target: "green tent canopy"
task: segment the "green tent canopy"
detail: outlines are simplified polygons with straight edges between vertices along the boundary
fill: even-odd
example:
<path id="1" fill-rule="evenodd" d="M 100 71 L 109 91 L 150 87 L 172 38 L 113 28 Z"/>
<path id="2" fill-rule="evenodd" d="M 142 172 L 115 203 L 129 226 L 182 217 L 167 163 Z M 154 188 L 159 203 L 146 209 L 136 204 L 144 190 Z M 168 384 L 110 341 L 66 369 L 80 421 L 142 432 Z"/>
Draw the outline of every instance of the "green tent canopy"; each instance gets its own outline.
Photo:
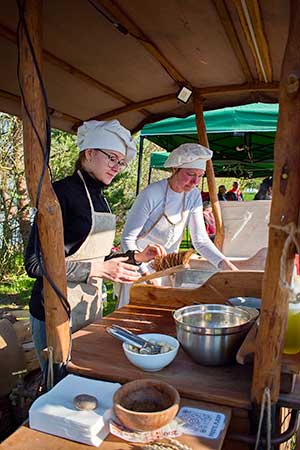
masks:
<path id="1" fill-rule="evenodd" d="M 252 178 L 272 175 L 273 169 L 273 162 L 274 142 L 278 116 L 278 104 L 266 104 L 259 103 L 205 112 L 204 116 L 210 148 L 214 151 L 213 164 L 217 176 L 226 177 Z M 144 126 L 140 135 L 157 144 L 169 152 L 182 143 L 191 142 L 198 142 L 195 114 L 184 119 L 172 118 Z M 162 168 L 168 153 L 158 152 L 151 155 L 151 168 Z"/>

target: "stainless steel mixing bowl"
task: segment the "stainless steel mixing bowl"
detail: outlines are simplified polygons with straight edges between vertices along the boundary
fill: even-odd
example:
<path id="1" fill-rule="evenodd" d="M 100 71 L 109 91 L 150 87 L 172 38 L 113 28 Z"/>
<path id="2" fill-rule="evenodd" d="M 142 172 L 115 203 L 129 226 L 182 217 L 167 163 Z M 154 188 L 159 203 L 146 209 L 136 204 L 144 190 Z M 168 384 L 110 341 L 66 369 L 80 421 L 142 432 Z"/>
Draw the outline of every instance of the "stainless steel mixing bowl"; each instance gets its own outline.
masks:
<path id="1" fill-rule="evenodd" d="M 177 337 L 183 348 L 191 357 L 196 362 L 205 365 L 209 365 L 213 366 L 229 364 L 234 362 L 237 351 L 246 335 L 254 320 L 255 316 L 245 309 L 237 307 L 215 304 L 203 304 L 183 307 L 174 312 L 173 316 L 176 323 Z"/>

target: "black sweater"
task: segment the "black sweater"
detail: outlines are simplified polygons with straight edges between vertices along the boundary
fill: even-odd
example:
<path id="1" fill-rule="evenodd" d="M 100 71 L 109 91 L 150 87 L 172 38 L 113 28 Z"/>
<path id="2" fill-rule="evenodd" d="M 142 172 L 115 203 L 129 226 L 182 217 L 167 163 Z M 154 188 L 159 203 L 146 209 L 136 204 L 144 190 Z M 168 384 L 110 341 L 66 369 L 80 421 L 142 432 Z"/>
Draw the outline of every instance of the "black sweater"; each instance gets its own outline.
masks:
<path id="1" fill-rule="evenodd" d="M 76 171 L 73 175 L 54 183 L 53 186 L 61 207 L 64 231 L 64 237 L 65 257 L 74 254 L 82 244 L 89 233 L 92 223 L 90 206 L 84 185 Z M 31 232 L 25 256 L 25 267 L 29 276 L 36 279 L 32 292 L 29 306 L 31 315 L 40 320 L 45 320 L 43 301 L 43 283 L 42 272 L 39 263 L 39 258 L 37 254 L 40 250 L 35 248 L 35 227 L 33 226 Z M 109 207 L 103 194 L 104 184 L 94 179 L 81 169 L 82 174 L 91 197 L 94 208 L 96 212 L 110 212 Z M 78 262 L 66 261 L 66 275 L 68 281 L 77 282 L 85 282 L 89 276 L 91 265 L 89 262 Z M 133 252 L 127 252 L 126 254 L 129 258 L 128 263 L 134 263 L 134 257 Z M 105 259 L 118 256 L 123 256 L 125 255 L 113 253 Z"/>

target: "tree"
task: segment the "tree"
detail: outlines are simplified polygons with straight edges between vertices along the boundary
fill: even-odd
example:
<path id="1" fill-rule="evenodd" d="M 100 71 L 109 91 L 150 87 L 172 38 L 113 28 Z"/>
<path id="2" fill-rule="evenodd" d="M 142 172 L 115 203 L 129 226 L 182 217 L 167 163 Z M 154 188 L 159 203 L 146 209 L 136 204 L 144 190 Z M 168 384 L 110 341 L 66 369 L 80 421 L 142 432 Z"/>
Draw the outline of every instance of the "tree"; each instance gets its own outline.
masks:
<path id="1" fill-rule="evenodd" d="M 21 119 L 2 113 L 0 113 L 0 146 L 1 150 L 0 159 L 0 196 L 1 200 L 0 219 L 1 234 L 0 245 L 0 274 L 2 277 L 6 275 L 24 270 L 23 265 L 23 252 L 26 247 L 30 231 L 33 213 L 30 207 L 30 202 L 26 185 L 24 162 L 23 141 L 22 136 L 23 132 Z M 61 178 L 72 173 L 74 169 L 74 163 L 78 155 L 75 136 L 56 130 L 52 130 L 52 145 L 50 159 L 50 163 L 53 180 Z"/>
<path id="2" fill-rule="evenodd" d="M 6 114 L 0 114 L 0 145 L 1 149 L 0 164 L 0 185 L 1 207 L 1 226 L 2 230 L 0 254 L 0 271 L 1 275 L 13 269 L 16 264 L 16 255 L 20 254 L 26 243 L 29 235 L 30 223 L 29 202 L 24 174 L 24 169 L 22 139 L 22 123 L 18 118 L 10 116 Z"/>

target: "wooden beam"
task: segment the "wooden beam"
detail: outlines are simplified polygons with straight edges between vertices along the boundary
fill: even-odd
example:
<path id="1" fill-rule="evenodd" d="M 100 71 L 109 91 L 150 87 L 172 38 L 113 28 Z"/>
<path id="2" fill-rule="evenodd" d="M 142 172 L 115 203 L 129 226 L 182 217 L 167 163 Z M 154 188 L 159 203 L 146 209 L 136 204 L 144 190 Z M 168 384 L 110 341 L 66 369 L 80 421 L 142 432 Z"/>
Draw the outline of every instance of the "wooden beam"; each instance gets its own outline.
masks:
<path id="1" fill-rule="evenodd" d="M 288 39 L 282 67 L 279 103 L 279 115 L 277 132 L 275 141 L 273 191 L 273 195 L 270 220 L 269 243 L 265 276 L 263 287 L 262 304 L 255 356 L 252 390 L 252 399 L 255 403 L 260 404 L 265 386 L 270 388 L 272 401 L 274 403 L 278 400 L 281 358 L 283 347 L 283 343 L 287 320 L 288 306 L 287 292 L 280 287 L 280 268 L 283 249 L 288 235 L 282 228 L 289 224 L 299 227 L 300 196 L 299 188 L 300 184 L 300 87 L 300 51 L 299 40 L 300 18 L 300 4 L 298 0 L 290 0 L 290 25 Z M 288 282 L 291 278 L 295 254 L 295 248 L 292 244 L 283 263 L 285 268 L 284 276 Z"/>
<path id="2" fill-rule="evenodd" d="M 95 116 L 87 120 L 109 120 L 127 112 L 134 111 L 140 111 L 140 109 L 146 106 L 149 106 L 173 100 L 176 100 L 176 93 L 172 94 L 169 94 L 149 99 L 139 102 L 133 103 L 129 105 Z M 78 122 L 74 128 L 79 126 L 83 122 Z"/>
<path id="3" fill-rule="evenodd" d="M 217 193 L 215 176 L 214 171 L 212 160 L 208 160 L 206 164 L 206 174 L 209 191 L 210 199 L 215 220 L 216 229 L 216 233 L 215 244 L 219 249 L 222 249 L 224 238 L 224 228 L 222 218 L 221 210 L 219 202 Z M 196 117 L 196 123 L 199 141 L 199 143 L 206 147 L 210 147 L 209 146 L 204 119 L 203 110 L 203 99 L 201 95 L 197 89 L 193 90 L 194 109 Z"/>
<path id="4" fill-rule="evenodd" d="M 21 87 L 23 94 L 23 112 L 24 154 L 27 185 L 32 204 L 35 205 L 39 187 L 40 177 L 43 169 L 46 140 L 46 110 L 40 82 L 28 42 L 27 35 L 22 24 L 20 31 L 20 57 Z M 62 219 L 60 207 L 52 187 L 48 171 L 46 171 L 42 183 L 37 219 L 43 263 L 50 278 L 66 297 L 67 292 Z M 66 362 L 69 352 L 69 323 L 67 314 L 53 289 L 44 277 L 43 284 L 47 337 L 47 345 L 53 347 L 54 353 L 54 363 Z M 27 28 L 35 55 L 35 59 L 42 73 L 42 51 L 41 47 L 42 25 L 42 2 L 38 0 L 27 0 L 24 4 L 24 12 Z"/>
<path id="5" fill-rule="evenodd" d="M 180 307 L 196 303 L 213 303 L 224 304 L 230 298 L 240 296 L 261 297 L 261 292 L 263 275 L 263 271 L 241 271 L 237 272 L 227 271 L 223 271 L 214 274 L 201 286 L 195 289 L 189 289 L 151 286 L 145 284 L 133 285 L 130 290 L 130 304 L 153 306 L 171 306 L 174 310 Z"/>
<path id="6" fill-rule="evenodd" d="M 70 74 L 76 78 L 98 89 L 126 105 L 131 104 L 132 100 L 116 91 L 73 66 L 67 62 L 56 56 L 46 50 L 43 50 L 43 54 L 44 60 L 58 67 L 62 70 Z M 16 33 L 4 25 L 0 23 L 0 35 L 10 41 L 16 44 L 17 40 Z M 141 113 L 145 115 L 150 114 L 146 111 L 142 110 Z"/>
<path id="7" fill-rule="evenodd" d="M 241 25 L 250 49 L 254 58 L 257 72 L 260 81 L 271 82 L 273 78 L 272 68 L 272 64 L 270 56 L 270 52 L 268 43 L 264 29 L 263 19 L 261 13 L 258 0 L 251 0 L 251 2 L 244 2 L 241 0 L 234 0 L 234 4 L 237 10 Z"/>
<path id="8" fill-rule="evenodd" d="M 218 95 L 224 93 L 252 92 L 266 92 L 279 91 L 279 82 L 266 83 L 258 82 L 248 83 L 228 85 L 216 86 L 207 87 L 203 88 L 198 88 L 201 95 L 206 97 L 211 96 Z"/>
<path id="9" fill-rule="evenodd" d="M 135 38 L 139 44 L 143 46 L 166 71 L 171 78 L 180 86 L 184 84 L 186 86 L 190 87 L 190 84 L 183 76 L 163 54 L 158 48 L 151 40 L 134 22 L 120 6 L 113 0 L 94 0 L 94 3 L 99 5 L 101 9 L 113 16 L 113 18 L 128 30 L 129 34 Z"/>
<path id="10" fill-rule="evenodd" d="M 55 109 L 56 108 L 49 107 L 49 110 L 50 116 L 55 116 L 64 120 L 74 123 L 77 123 L 81 120 L 78 118 L 61 112 Z M 12 101 L 13 101 L 21 106 L 21 97 L 4 90 L 0 89 L 0 98 L 6 99 Z"/>
<path id="11" fill-rule="evenodd" d="M 249 83 L 253 81 L 253 77 L 246 57 L 237 33 L 234 27 L 234 25 L 231 17 L 224 0 L 213 0 L 221 22 L 224 28 L 232 48 L 239 62 L 246 79 Z"/>

